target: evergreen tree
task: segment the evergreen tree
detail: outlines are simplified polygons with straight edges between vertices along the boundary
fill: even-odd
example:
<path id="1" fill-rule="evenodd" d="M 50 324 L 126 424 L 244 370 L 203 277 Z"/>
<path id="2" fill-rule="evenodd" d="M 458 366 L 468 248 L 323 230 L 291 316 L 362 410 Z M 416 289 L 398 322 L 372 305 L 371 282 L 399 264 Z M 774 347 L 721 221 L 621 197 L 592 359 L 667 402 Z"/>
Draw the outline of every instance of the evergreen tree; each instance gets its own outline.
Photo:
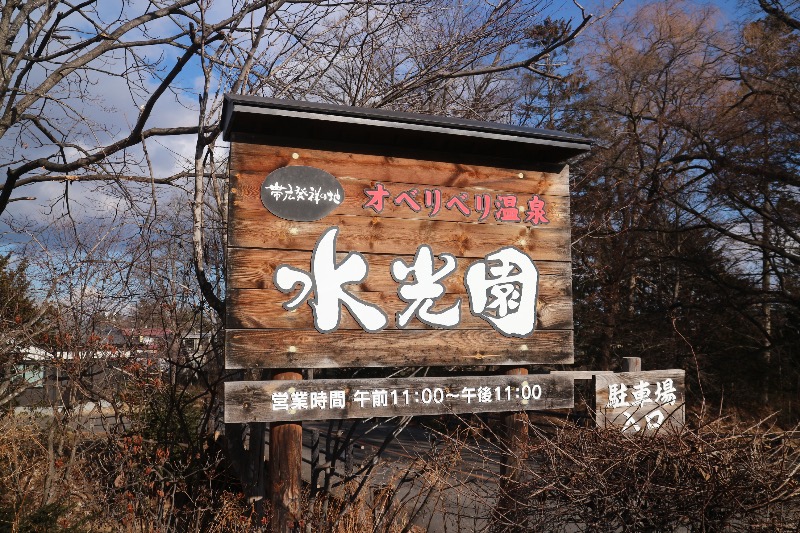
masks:
<path id="1" fill-rule="evenodd" d="M 0 334 L 21 329 L 35 318 L 37 311 L 37 307 L 30 295 L 31 284 L 26 274 L 27 263 L 23 260 L 13 266 L 10 254 L 0 257 Z"/>

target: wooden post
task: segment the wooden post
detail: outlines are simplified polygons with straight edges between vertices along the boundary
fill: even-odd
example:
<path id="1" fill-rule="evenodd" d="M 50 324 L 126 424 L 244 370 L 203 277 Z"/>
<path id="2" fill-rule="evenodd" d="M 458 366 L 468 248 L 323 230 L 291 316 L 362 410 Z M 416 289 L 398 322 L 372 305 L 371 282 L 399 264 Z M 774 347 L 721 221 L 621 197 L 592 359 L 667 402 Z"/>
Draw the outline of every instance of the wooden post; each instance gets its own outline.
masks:
<path id="1" fill-rule="evenodd" d="M 290 533 L 298 527 L 301 520 L 301 507 L 300 502 L 302 483 L 301 471 L 302 461 L 302 424 L 297 422 L 272 422 L 270 427 L 269 467 L 270 473 L 270 490 L 272 509 L 271 532 L 276 533 Z M 272 375 L 272 380 L 301 380 L 302 376 L 298 370 L 276 370 Z"/>
<path id="2" fill-rule="evenodd" d="M 353 455 L 354 446 L 352 442 L 348 442 L 345 448 L 345 480 L 349 482 L 349 478 L 353 475 L 354 466 Z"/>
<path id="3" fill-rule="evenodd" d="M 622 365 L 622 372 L 642 372 L 641 358 L 637 357 L 624 357 Z"/>
<path id="4" fill-rule="evenodd" d="M 265 440 L 266 424 L 258 422 L 248 424 L 249 435 L 244 474 L 243 478 L 245 493 L 253 507 L 257 517 L 263 517 L 265 513 L 265 507 L 266 503 L 264 499 L 266 490 L 265 470 L 264 466 L 265 454 Z"/>
<path id="5" fill-rule="evenodd" d="M 522 463 L 521 453 L 528 441 L 528 416 L 523 412 L 514 412 L 505 414 L 503 418 L 503 433 L 505 441 L 506 452 L 501 467 L 501 474 L 506 480 L 518 481 L 519 477 L 519 468 Z M 527 375 L 528 371 L 526 367 L 508 369 L 505 375 Z"/>
<path id="6" fill-rule="evenodd" d="M 319 467 L 320 457 L 320 432 L 317 428 L 311 431 L 311 454 L 310 461 L 311 465 L 310 480 L 310 496 L 313 500 L 318 490 L 318 480 L 320 471 Z"/>
<path id="7" fill-rule="evenodd" d="M 501 431 L 505 450 L 501 464 L 500 497 L 494 513 L 494 520 L 497 525 L 513 523 L 518 505 L 515 489 L 521 479 L 522 465 L 524 458 L 523 452 L 528 442 L 528 418 L 525 412 L 513 412 L 505 414 Z M 509 369 L 504 373 L 507 375 L 528 375 L 528 368 L 520 367 Z"/>

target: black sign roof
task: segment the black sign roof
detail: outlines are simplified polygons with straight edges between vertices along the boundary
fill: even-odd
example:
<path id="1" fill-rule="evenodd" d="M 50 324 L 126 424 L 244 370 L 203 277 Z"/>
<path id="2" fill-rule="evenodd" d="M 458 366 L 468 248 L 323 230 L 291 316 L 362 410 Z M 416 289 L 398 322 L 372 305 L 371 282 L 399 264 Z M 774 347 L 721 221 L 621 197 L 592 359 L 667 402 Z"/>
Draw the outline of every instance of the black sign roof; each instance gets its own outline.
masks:
<path id="1" fill-rule="evenodd" d="M 561 163 L 590 149 L 592 141 L 582 137 L 557 131 L 470 120 L 460 118 L 418 114 L 388 110 L 227 94 L 223 106 L 222 129 L 225 140 L 236 140 L 239 133 L 263 137 L 263 142 L 287 146 L 335 149 L 358 145 L 369 151 L 392 151 L 401 156 L 408 152 L 432 152 L 448 154 L 454 159 L 507 159 L 535 161 L 543 163 Z"/>

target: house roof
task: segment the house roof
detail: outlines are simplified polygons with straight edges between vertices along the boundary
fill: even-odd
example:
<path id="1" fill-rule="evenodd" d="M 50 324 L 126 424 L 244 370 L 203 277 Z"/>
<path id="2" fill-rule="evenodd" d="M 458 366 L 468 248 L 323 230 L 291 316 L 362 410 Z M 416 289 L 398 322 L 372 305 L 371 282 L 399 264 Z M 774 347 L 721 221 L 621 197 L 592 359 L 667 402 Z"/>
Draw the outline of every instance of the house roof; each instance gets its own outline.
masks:
<path id="1" fill-rule="evenodd" d="M 29 346 L 27 347 L 22 347 L 18 350 L 22 362 L 48 362 L 72 360 L 106 359 L 123 358 L 130 357 L 130 351 L 90 350 L 79 350 L 75 351 L 65 350 L 61 350 L 50 352 L 35 346 Z"/>
<path id="2" fill-rule="evenodd" d="M 464 156 L 481 156 L 535 161 L 545 163 L 561 163 L 590 149 L 592 140 L 565 132 L 440 116 L 426 115 L 382 109 L 377 109 L 227 94 L 223 106 L 222 127 L 224 140 L 232 140 L 237 133 L 260 135 L 273 145 L 315 147 L 320 144 L 343 143 L 404 150 L 425 150 Z"/>

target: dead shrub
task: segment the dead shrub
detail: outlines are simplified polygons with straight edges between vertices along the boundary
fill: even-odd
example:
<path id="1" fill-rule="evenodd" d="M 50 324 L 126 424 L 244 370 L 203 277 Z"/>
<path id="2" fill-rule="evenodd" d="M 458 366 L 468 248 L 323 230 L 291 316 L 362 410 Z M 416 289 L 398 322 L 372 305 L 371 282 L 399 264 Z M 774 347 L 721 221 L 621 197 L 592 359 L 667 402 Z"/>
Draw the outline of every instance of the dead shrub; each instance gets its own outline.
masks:
<path id="1" fill-rule="evenodd" d="M 495 531 L 690 531 L 797 531 L 800 514 L 800 455 L 792 433 L 771 433 L 761 430 L 732 431 L 716 423 L 678 433 L 650 435 L 624 434 L 619 431 L 584 428 L 563 428 L 547 435 L 534 429 L 518 481 L 507 483 L 505 496 L 511 503 L 493 525 Z"/>

